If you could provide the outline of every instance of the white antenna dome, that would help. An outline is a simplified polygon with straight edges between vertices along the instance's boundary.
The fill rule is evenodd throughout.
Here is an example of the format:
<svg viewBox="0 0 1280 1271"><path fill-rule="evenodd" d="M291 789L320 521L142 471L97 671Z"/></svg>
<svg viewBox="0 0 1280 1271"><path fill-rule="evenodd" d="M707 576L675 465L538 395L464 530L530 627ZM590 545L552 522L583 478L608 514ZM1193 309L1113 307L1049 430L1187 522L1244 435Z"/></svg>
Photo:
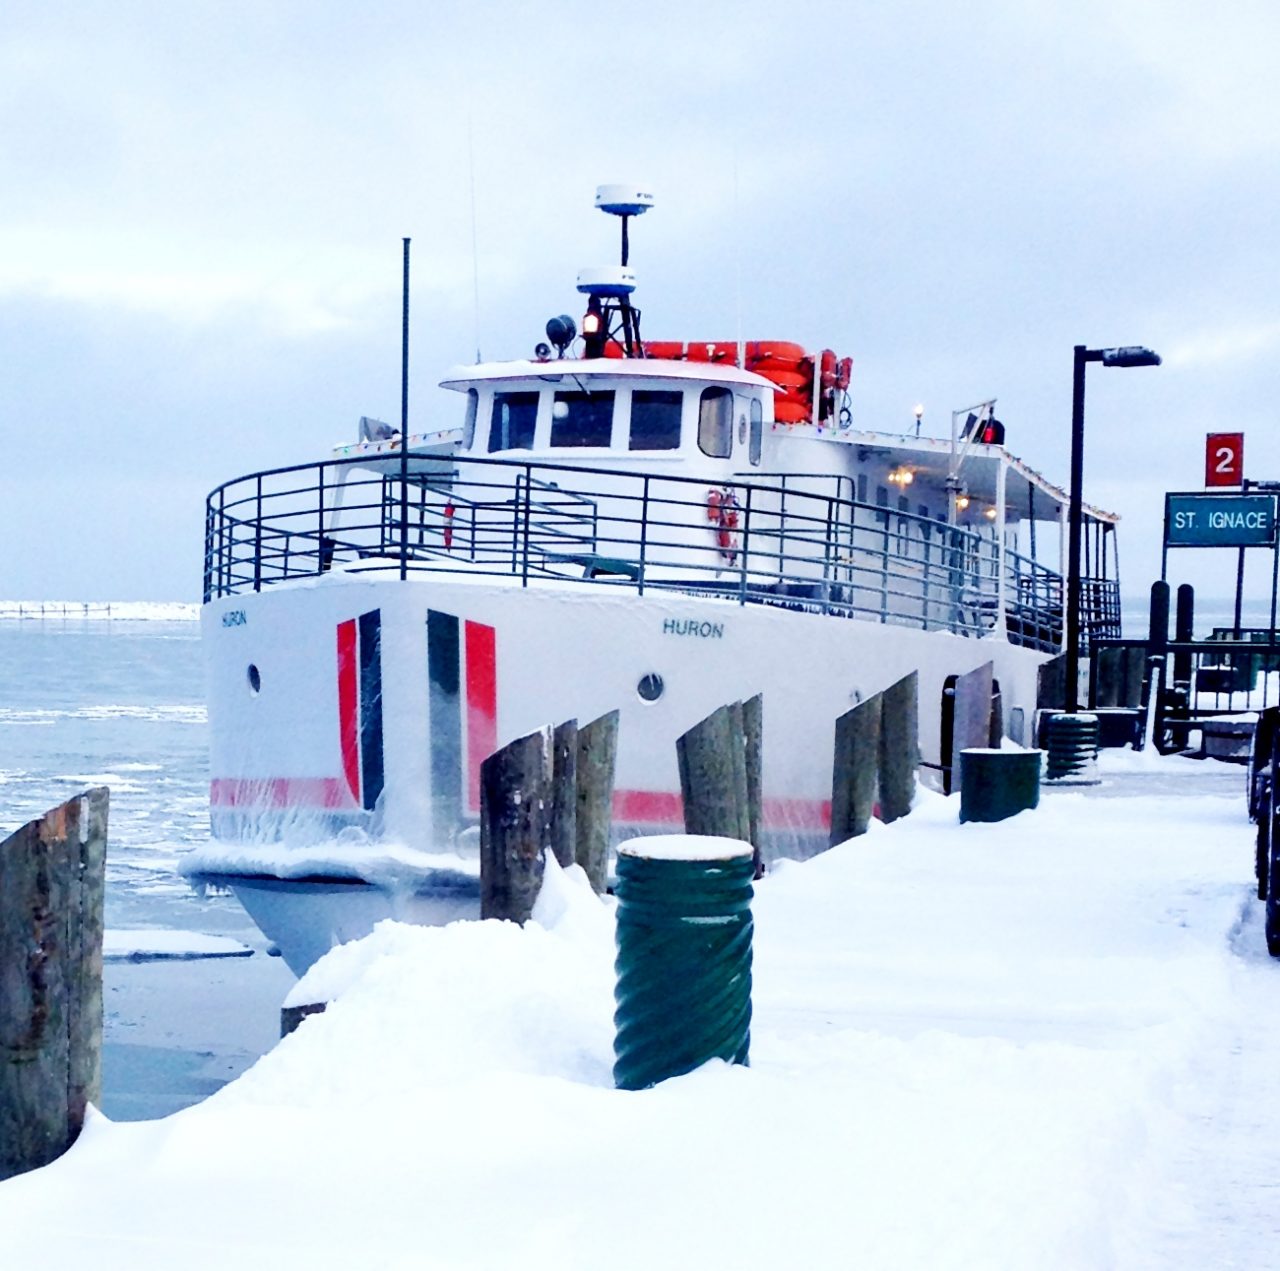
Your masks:
<svg viewBox="0 0 1280 1271"><path fill-rule="evenodd" d="M577 277L577 291L583 294L617 298L630 295L635 291L637 283L635 271L628 267L615 265L591 267L580 270Z"/></svg>
<svg viewBox="0 0 1280 1271"><path fill-rule="evenodd" d="M654 194L632 184L620 183L602 185L597 188L595 206L606 213L618 216L631 216L641 214L654 206Z"/></svg>

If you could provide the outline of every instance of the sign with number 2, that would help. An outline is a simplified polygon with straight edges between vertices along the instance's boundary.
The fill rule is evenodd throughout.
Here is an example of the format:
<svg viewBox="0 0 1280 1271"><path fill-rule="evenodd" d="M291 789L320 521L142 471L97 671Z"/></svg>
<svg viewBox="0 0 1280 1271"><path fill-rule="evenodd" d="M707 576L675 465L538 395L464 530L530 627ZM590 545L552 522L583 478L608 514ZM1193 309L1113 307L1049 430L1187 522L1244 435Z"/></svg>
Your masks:
<svg viewBox="0 0 1280 1271"><path fill-rule="evenodd" d="M1207 435L1206 452L1205 485L1209 487L1240 486L1243 482L1243 455L1244 433L1213 433Z"/></svg>

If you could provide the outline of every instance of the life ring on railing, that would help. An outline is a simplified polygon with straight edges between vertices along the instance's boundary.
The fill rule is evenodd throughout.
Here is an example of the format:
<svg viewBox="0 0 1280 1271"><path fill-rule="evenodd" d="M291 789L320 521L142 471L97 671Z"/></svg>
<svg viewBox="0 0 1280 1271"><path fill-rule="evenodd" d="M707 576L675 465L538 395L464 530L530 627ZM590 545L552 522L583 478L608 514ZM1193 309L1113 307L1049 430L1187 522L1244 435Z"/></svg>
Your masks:
<svg viewBox="0 0 1280 1271"><path fill-rule="evenodd" d="M443 545L446 550L451 550L453 543L455 507L450 500L443 509Z"/></svg>
<svg viewBox="0 0 1280 1271"><path fill-rule="evenodd" d="M810 405L802 401L775 396L774 409L774 417L776 422L784 424L810 423L812 416L812 410Z"/></svg>
<svg viewBox="0 0 1280 1271"><path fill-rule="evenodd" d="M721 554L731 566L735 562L738 549L739 506L733 491L712 489L708 492L707 503L708 520L714 524L717 545Z"/></svg>

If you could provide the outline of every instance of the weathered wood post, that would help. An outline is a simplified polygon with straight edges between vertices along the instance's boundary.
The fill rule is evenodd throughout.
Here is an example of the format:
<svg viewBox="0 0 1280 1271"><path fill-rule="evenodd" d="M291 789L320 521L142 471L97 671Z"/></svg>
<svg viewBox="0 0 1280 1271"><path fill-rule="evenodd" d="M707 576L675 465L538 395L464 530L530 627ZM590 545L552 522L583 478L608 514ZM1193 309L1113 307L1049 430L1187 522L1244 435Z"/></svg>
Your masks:
<svg viewBox="0 0 1280 1271"><path fill-rule="evenodd" d="M992 725L993 664L989 662L957 677L954 687L954 705L951 753L942 757L947 767L944 776L944 792L950 794L959 782L959 754L966 749L990 746Z"/></svg>
<svg viewBox="0 0 1280 1271"><path fill-rule="evenodd" d="M616 709L577 730L575 839L574 858L584 870L594 890L603 895L607 886L608 861L612 820L612 800L615 774L619 713Z"/></svg>
<svg viewBox="0 0 1280 1271"><path fill-rule="evenodd" d="M68 1149L81 1131L87 1104L101 1099L103 906L109 794L106 788L95 787L14 832L0 847L0 1180L46 1165Z"/></svg>
<svg viewBox="0 0 1280 1271"><path fill-rule="evenodd" d="M1145 645L1133 645L1124 649L1124 681L1122 706L1131 709L1138 709L1142 706L1143 684L1145 676L1147 651Z"/></svg>
<svg viewBox="0 0 1280 1271"><path fill-rule="evenodd" d="M552 741L553 757L551 827L551 846L557 861L565 869L576 862L576 839L578 743L579 732L576 719L559 724L554 731Z"/></svg>
<svg viewBox="0 0 1280 1271"><path fill-rule="evenodd" d="M481 876L481 918L508 919L522 924L529 918L541 887L544 870L544 851L552 846L553 780L553 735L550 726L516 740L484 760L481 766L480 856Z"/></svg>
<svg viewBox="0 0 1280 1271"><path fill-rule="evenodd" d="M1047 710L1062 710L1065 704L1066 694L1066 654L1060 654L1041 664L1037 671L1037 708Z"/></svg>
<svg viewBox="0 0 1280 1271"><path fill-rule="evenodd" d="M763 698L760 693L742 703L746 775L748 836L753 848L753 877L758 880L765 873L762 851L763 794L762 787Z"/></svg>
<svg viewBox="0 0 1280 1271"><path fill-rule="evenodd" d="M746 748L742 703L721 706L677 739L677 747L686 833L750 841Z"/></svg>
<svg viewBox="0 0 1280 1271"><path fill-rule="evenodd" d="M910 812L914 796L916 771L919 763L918 732L918 676L914 670L881 693L882 703L878 758L880 817L885 824L891 823Z"/></svg>
<svg viewBox="0 0 1280 1271"><path fill-rule="evenodd" d="M855 705L836 720L833 771L833 785L830 842L832 846L866 832L873 813L879 786L879 765L883 695L877 694Z"/></svg>

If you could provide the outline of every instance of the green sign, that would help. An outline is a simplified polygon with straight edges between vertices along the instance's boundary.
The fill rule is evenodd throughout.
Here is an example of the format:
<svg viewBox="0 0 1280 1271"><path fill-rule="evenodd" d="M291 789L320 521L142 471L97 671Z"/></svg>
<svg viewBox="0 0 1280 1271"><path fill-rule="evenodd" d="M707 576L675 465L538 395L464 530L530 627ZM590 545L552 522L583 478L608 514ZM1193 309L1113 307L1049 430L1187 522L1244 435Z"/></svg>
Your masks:
<svg viewBox="0 0 1280 1271"><path fill-rule="evenodd" d="M1276 536L1276 515L1275 496L1267 494L1168 494L1166 500L1165 545L1171 547L1267 546L1274 544Z"/></svg>

